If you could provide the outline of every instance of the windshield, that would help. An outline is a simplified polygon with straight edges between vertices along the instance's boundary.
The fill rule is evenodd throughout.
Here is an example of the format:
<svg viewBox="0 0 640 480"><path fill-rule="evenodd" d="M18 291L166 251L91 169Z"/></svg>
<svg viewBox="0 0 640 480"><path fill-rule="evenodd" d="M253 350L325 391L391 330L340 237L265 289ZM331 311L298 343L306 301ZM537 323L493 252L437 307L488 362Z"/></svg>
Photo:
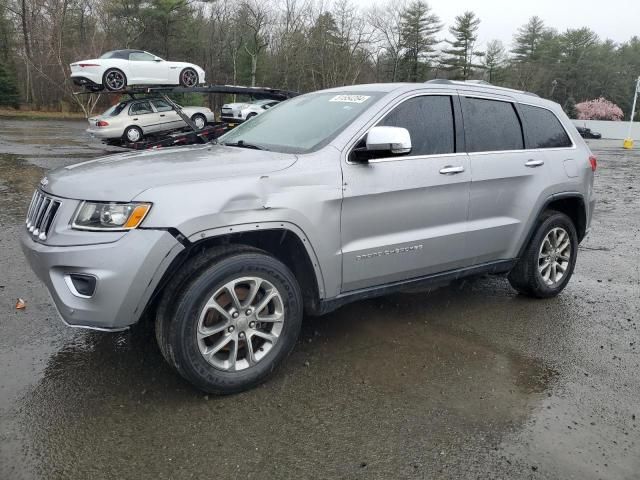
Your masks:
<svg viewBox="0 0 640 480"><path fill-rule="evenodd" d="M102 116L108 116L113 117L119 115L123 110L126 106L128 102L119 102L121 103L115 105L111 107L102 114Z"/></svg>
<svg viewBox="0 0 640 480"><path fill-rule="evenodd" d="M287 100L242 124L219 138L218 142L224 144L233 144L242 143L258 146L267 150L289 153L306 153L326 145L357 117L384 94L380 92L353 92L340 94L335 92L322 92L304 95Z"/></svg>

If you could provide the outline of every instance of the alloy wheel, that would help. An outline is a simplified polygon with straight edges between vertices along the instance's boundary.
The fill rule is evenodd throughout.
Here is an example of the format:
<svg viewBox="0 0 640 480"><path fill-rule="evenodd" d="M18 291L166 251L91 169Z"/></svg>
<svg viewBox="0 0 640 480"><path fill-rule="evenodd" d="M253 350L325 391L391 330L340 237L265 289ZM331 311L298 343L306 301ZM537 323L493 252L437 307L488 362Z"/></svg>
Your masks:
<svg viewBox="0 0 640 480"><path fill-rule="evenodd" d="M247 369L259 363L275 346L282 332L285 318L282 297L276 287L267 280L257 277L242 277L228 282L216 291L207 301L199 316L196 336L200 352L206 361L217 369L227 371L238 371Z"/></svg>
<svg viewBox="0 0 640 480"><path fill-rule="evenodd" d="M565 275L569 267L572 252L570 236L564 228L559 227L555 227L548 232L543 241L540 248L538 258L538 270L544 282L549 286L554 286L561 282Z"/></svg>
<svg viewBox="0 0 640 480"><path fill-rule="evenodd" d="M119 90L125 87L125 79L124 75L120 72L115 70L111 70L105 77L105 82L107 86L110 90Z"/></svg>
<svg viewBox="0 0 640 480"><path fill-rule="evenodd" d="M186 70L182 73L182 81L184 86L188 87L192 87L196 85L198 81L198 76L196 72L190 69Z"/></svg>

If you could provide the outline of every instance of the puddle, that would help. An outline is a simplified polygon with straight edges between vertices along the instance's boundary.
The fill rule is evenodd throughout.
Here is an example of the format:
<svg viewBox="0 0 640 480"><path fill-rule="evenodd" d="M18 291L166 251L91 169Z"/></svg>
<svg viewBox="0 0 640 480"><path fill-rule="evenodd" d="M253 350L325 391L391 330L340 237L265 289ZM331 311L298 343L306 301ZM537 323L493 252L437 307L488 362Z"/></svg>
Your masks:
<svg viewBox="0 0 640 480"><path fill-rule="evenodd" d="M0 197L2 197L2 207L0 210L0 226L14 225L17 221L25 217L29 200L44 172L43 168L27 163L19 155L0 154Z"/></svg>

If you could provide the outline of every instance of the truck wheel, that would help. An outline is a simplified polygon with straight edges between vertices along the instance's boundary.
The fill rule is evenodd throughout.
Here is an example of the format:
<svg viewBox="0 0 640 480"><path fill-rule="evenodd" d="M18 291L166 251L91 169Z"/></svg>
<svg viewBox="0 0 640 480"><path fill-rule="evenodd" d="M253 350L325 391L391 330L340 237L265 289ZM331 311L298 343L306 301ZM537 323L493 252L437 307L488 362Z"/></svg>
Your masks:
<svg viewBox="0 0 640 480"><path fill-rule="evenodd" d="M158 309L156 320L156 335L161 351L170 364L187 380L203 391L216 394L231 394L251 388L266 380L289 354L297 341L302 321L302 297L297 281L289 269L280 261L260 250L225 246L190 259L168 285Z"/></svg>
<svg viewBox="0 0 640 480"><path fill-rule="evenodd" d="M576 229L571 219L565 214L555 211L547 211L540 218L535 233L523 255L508 276L510 284L521 294L539 298L546 298L556 296L564 289L571 277L576 263L578 244Z"/></svg>

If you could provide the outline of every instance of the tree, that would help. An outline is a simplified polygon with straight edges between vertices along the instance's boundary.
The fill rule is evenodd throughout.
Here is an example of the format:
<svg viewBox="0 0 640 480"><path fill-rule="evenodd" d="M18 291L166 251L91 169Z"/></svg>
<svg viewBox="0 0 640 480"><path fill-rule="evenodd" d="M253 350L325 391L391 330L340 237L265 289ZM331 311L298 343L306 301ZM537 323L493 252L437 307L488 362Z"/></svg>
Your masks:
<svg viewBox="0 0 640 480"><path fill-rule="evenodd" d="M449 32L453 36L453 40L445 40L451 47L443 50L444 57L442 62L446 70L451 71L454 78L465 80L469 79L472 73L472 69L479 66L472 63L474 58L484 56L484 52L476 51L474 49L477 38L477 33L480 23L480 19L476 16L474 12L467 11L460 15L455 17L455 24L449 28Z"/></svg>
<svg viewBox="0 0 640 480"><path fill-rule="evenodd" d="M406 0L395 1L389 0L383 8L375 7L368 13L368 19L374 30L379 36L378 41L384 54L383 58L391 64L391 75L387 78L392 82L396 82L398 78L398 72L401 60L404 53L404 41L402 32L403 14L407 8Z"/></svg>
<svg viewBox="0 0 640 480"><path fill-rule="evenodd" d="M244 48L251 60L251 85L253 88L256 84L256 75L259 55L268 45L267 29L270 21L267 5L257 0L250 0L242 2L241 13L245 20L245 24L248 30L247 40L244 43Z"/></svg>
<svg viewBox="0 0 640 480"><path fill-rule="evenodd" d="M6 65L0 62L0 105L10 106L16 108L19 106L20 94L16 84L15 73L9 69Z"/></svg>
<svg viewBox="0 0 640 480"><path fill-rule="evenodd" d="M532 16L526 24L518 28L517 32L514 36L514 45L512 50L515 62L530 62L538 60L540 51L540 46L548 30L545 26L543 20L536 16Z"/></svg>
<svg viewBox="0 0 640 480"><path fill-rule="evenodd" d="M602 97L597 99L587 101L579 103L575 107L578 113L577 118L580 120L605 120L618 121L622 120L624 114L618 106Z"/></svg>
<svg viewBox="0 0 640 480"><path fill-rule="evenodd" d="M400 36L401 40L400 44L404 49L404 56L407 61L409 69L409 74L408 79L412 81L418 81L420 68L422 66L429 66L435 52L435 46L438 42L435 35L443 28L438 16L432 13L431 9L428 4L421 0L415 0L401 13L400 28Z"/></svg>
<svg viewBox="0 0 640 480"><path fill-rule="evenodd" d="M483 64L489 83L494 83L497 79L498 70L502 67L506 59L505 48L501 41L497 40L492 40L487 43L486 54L484 58Z"/></svg>
<svg viewBox="0 0 640 480"><path fill-rule="evenodd" d="M578 113L575 100L573 97L569 97L563 106L563 109L569 118L573 119L577 118Z"/></svg>

